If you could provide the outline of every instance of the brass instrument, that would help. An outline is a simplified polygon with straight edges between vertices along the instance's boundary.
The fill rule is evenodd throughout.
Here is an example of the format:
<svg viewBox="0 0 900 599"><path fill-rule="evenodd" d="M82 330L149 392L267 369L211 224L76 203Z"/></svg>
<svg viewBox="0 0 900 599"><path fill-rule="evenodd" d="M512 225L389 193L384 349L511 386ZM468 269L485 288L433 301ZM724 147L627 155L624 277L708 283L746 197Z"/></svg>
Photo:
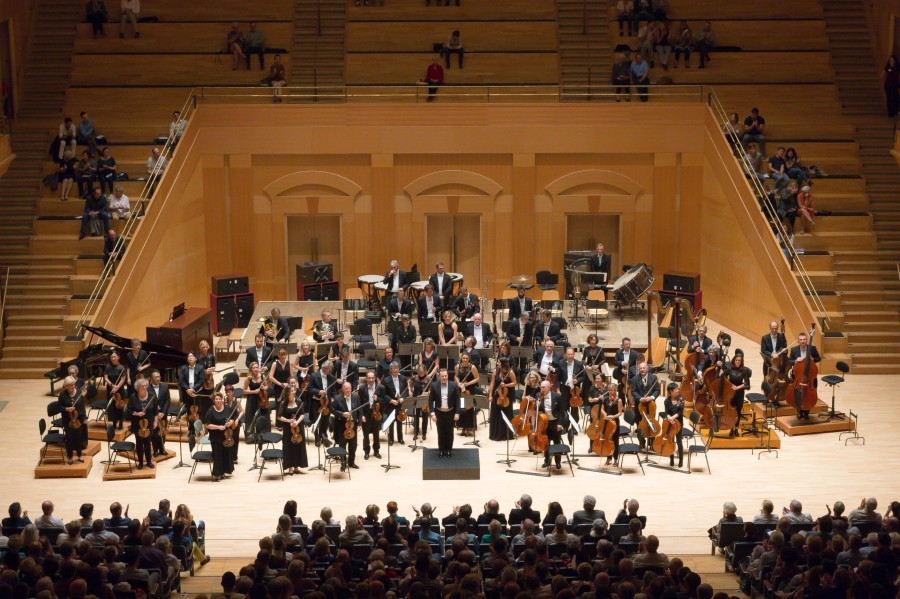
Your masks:
<svg viewBox="0 0 900 599"><path fill-rule="evenodd" d="M314 326L316 333L321 337L333 333L333 328L331 324L322 321L318 321Z"/></svg>
<svg viewBox="0 0 900 599"><path fill-rule="evenodd" d="M264 333L267 337L276 337L278 332L277 325L271 321L271 317L265 317L258 319L258 321L263 329Z"/></svg>

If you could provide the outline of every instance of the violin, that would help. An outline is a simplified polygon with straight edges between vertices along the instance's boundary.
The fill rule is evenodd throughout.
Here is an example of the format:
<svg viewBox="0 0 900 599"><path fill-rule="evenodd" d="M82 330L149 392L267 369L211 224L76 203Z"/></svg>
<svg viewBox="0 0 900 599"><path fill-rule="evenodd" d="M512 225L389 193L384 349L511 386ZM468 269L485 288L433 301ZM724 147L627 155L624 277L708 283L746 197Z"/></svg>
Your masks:
<svg viewBox="0 0 900 599"><path fill-rule="evenodd" d="M69 420L67 424L68 428L77 431L82 427L82 423L79 415L77 409L75 409L71 412L69 412ZM82 400L82 392L84 387L78 391L78 397L73 401L72 406L74 408L78 402Z"/></svg>
<svg viewBox="0 0 900 599"><path fill-rule="evenodd" d="M372 403L372 417L376 422L380 422L383 418L380 402L377 400Z"/></svg>
<svg viewBox="0 0 900 599"><path fill-rule="evenodd" d="M212 391L215 387L214 378L214 374L212 370L208 369L205 372L205 376L203 385L203 389L208 391Z"/></svg>
<svg viewBox="0 0 900 599"><path fill-rule="evenodd" d="M159 420L158 426L161 438L164 444L165 443L168 429L168 418L164 415L164 417Z"/></svg>
<svg viewBox="0 0 900 599"><path fill-rule="evenodd" d="M270 405L270 401L268 393L267 386L263 384L259 389L258 394L258 405L259 409L265 410L269 409Z"/></svg>
<svg viewBox="0 0 900 599"><path fill-rule="evenodd" d="M302 443L303 437L300 422L296 425L292 425L290 428L291 432L291 443L296 445Z"/></svg>
<svg viewBox="0 0 900 599"><path fill-rule="evenodd" d="M146 418L142 418L139 422L139 429L137 433L140 438L145 439L150 436L149 422Z"/></svg>
<svg viewBox="0 0 900 599"><path fill-rule="evenodd" d="M498 390L497 403L499 407L504 408L508 407L510 405L509 390L505 385L499 385Z"/></svg>
<svg viewBox="0 0 900 599"><path fill-rule="evenodd" d="M351 440L355 437L356 433L356 424L353 418L348 418L350 419L346 419L345 425L345 429L343 433L344 439Z"/></svg>
<svg viewBox="0 0 900 599"><path fill-rule="evenodd" d="M192 425L196 421L200 419L199 409L198 405L194 404L189 407L188 412L188 420Z"/></svg>
<svg viewBox="0 0 900 599"><path fill-rule="evenodd" d="M402 409L402 405L397 405L397 411L396 420L400 422L405 422L408 418L408 414L406 410ZM413 381L411 377L408 381L407 389L405 393L399 396L399 399L403 399L405 395L407 397L412 397L413 385ZM426 390L430 384L431 378L430 376L425 385Z"/></svg>
<svg viewBox="0 0 900 599"><path fill-rule="evenodd" d="M114 394L114 403L115 407L119 410L124 410L127 405L127 401L121 392L121 387ZM123 366L123 369L116 381L114 386L118 387L122 379L126 372L126 370Z"/></svg>
<svg viewBox="0 0 900 599"><path fill-rule="evenodd" d="M793 379L788 388L787 393L788 397L793 397L795 405L798 411L809 411L817 405L818 397L814 382L818 374L818 367L812 359L811 349L816 328L816 324L812 322L807 349L806 359L796 361L792 371Z"/></svg>

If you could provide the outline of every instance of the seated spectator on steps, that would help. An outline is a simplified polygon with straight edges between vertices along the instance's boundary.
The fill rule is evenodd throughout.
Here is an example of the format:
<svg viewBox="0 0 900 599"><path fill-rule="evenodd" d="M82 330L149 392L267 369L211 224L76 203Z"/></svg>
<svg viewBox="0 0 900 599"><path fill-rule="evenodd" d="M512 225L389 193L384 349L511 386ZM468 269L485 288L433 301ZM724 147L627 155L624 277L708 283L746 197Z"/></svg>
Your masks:
<svg viewBox="0 0 900 599"><path fill-rule="evenodd" d="M888 59L882 73L883 86L886 97L887 109L889 118L894 118L900 110L900 69L896 56L892 55Z"/></svg>
<svg viewBox="0 0 900 599"><path fill-rule="evenodd" d="M760 114L758 108L754 107L749 116L745 118L744 122L742 142L745 147L751 142L755 142L759 144L760 152L765 156L765 138L764 134L765 126L765 120Z"/></svg>
<svg viewBox="0 0 900 599"><path fill-rule="evenodd" d="M711 21L705 21L702 28L697 34L694 39L694 46L700 57L700 63L699 68L704 70L706 63L710 61L709 52L715 45L715 34L711 27Z"/></svg>
<svg viewBox="0 0 900 599"><path fill-rule="evenodd" d="M632 85L636 86L640 101L644 102L648 101L649 69L641 54L636 54L635 59L631 64L631 75Z"/></svg>
<svg viewBox="0 0 900 599"><path fill-rule="evenodd" d="M668 64L672 51L672 43L670 39L671 33L671 27L669 21L659 21L655 31L654 48L659 58L661 64L666 72L668 69Z"/></svg>
<svg viewBox="0 0 900 599"><path fill-rule="evenodd" d="M60 198L63 202L69 199L69 194L72 188L76 175L75 169L76 165L75 161L74 154L71 150L66 150L62 158L59 162L58 172L58 176L60 187Z"/></svg>
<svg viewBox="0 0 900 599"><path fill-rule="evenodd" d="M785 153L785 172L789 178L796 179L799 184L806 183L809 179L805 169L802 165L799 156L794 147L788 147Z"/></svg>
<svg viewBox="0 0 900 599"><path fill-rule="evenodd" d="M762 155L759 151L759 146L755 143L751 143L747 148L747 152L745 160L747 177L755 176L760 182L769 178L769 175L762 172L763 171L764 159Z"/></svg>
<svg viewBox="0 0 900 599"><path fill-rule="evenodd" d="M438 56L434 56L431 65L429 65L427 69L425 81L429 86L427 102L433 101L438 90L438 87L444 83L444 74L443 69L440 64Z"/></svg>
<svg viewBox="0 0 900 599"><path fill-rule="evenodd" d="M110 218L108 210L108 204L106 196L102 195L101 189L97 188L91 197L86 200L83 213L79 240L83 239L87 236L92 219L99 218L103 223L103 231L105 235L110 229Z"/></svg>
<svg viewBox="0 0 900 599"><path fill-rule="evenodd" d="M76 165L76 179L78 186L79 196L85 200L89 195L93 193L93 184L97 179L97 162L92 156L88 150L83 150L81 159Z"/></svg>
<svg viewBox="0 0 900 599"><path fill-rule="evenodd" d="M463 67L463 62L464 50L460 30L454 30L448 38L447 42L443 45L443 52L445 60L446 69L451 69L450 60L451 54L456 53L458 56L458 65L461 70Z"/></svg>
<svg viewBox="0 0 900 599"><path fill-rule="evenodd" d="M94 40L99 36L105 37L104 25L108 19L108 13L104 0L89 0L86 5L86 21L92 24L92 33Z"/></svg>
<svg viewBox="0 0 900 599"><path fill-rule="evenodd" d="M633 36L636 30L632 21L634 12L634 0L619 0L616 5L617 16L617 20L619 24L619 37L625 37L624 24L627 24L628 36Z"/></svg>
<svg viewBox="0 0 900 599"><path fill-rule="evenodd" d="M616 96L616 102L621 102L621 95L625 95L625 99L630 102L630 90L631 68L631 62L626 59L624 53L618 53L612 69L612 84L616 86L615 92Z"/></svg>
<svg viewBox="0 0 900 599"><path fill-rule="evenodd" d="M784 157L785 151L784 147L779 147L777 150L775 155L770 158L768 162L769 168L769 174L775 184L774 189L777 191L787 184L790 178L786 173L786 163Z"/></svg>
<svg viewBox="0 0 900 599"><path fill-rule="evenodd" d="M649 22L653 22L653 15L651 1L649 0L635 0L633 11L632 10L633 18L632 22L634 31L638 29L641 21Z"/></svg>
<svg viewBox="0 0 900 599"><path fill-rule="evenodd" d="M66 150L70 150L73 154L76 150L76 129L71 118L67 116L59 127L59 131L58 135L59 141L58 160L62 160Z"/></svg>
<svg viewBox="0 0 900 599"><path fill-rule="evenodd" d="M641 55L643 60L648 63L652 68L653 64L653 47L657 23L647 22L637 30L637 44L636 53Z"/></svg>
<svg viewBox="0 0 900 599"><path fill-rule="evenodd" d="M89 117L88 112L81 112L80 115L81 120L76 131L76 140L78 144L87 145L90 150L91 154L95 154L97 150L97 144L96 139L97 133L95 123Z"/></svg>
<svg viewBox="0 0 900 599"><path fill-rule="evenodd" d="M227 37L227 52L232 55L232 70L237 70L238 66L240 60L248 59L244 52L245 41L243 33L240 31L238 22L233 22Z"/></svg>
<svg viewBox="0 0 900 599"><path fill-rule="evenodd" d="M151 155L147 161L147 174L150 175L158 167L161 176L167 165L167 159L161 155L161 151L157 146L152 149Z"/></svg>
<svg viewBox="0 0 900 599"><path fill-rule="evenodd" d="M690 53L693 41L692 31L687 22L688 21L681 20L674 36L673 42L675 59L673 67L678 68L678 63L681 53L684 53L684 63L686 68L690 68Z"/></svg>
<svg viewBox="0 0 900 599"><path fill-rule="evenodd" d="M792 182L782 189L776 208L776 211L784 227L791 239L793 238L794 226L798 209L797 197L798 191L796 183ZM794 521L804 521L802 520L791 520Z"/></svg>
<svg viewBox="0 0 900 599"><path fill-rule="evenodd" d="M741 134L741 126L738 113L733 111L729 116L729 120L723 126L723 132L733 151L735 150L735 146L736 140L740 140Z"/></svg>
<svg viewBox="0 0 900 599"><path fill-rule="evenodd" d="M134 38L140 38L140 33L138 25L141 11L140 4L140 0L121 0L120 38L125 38L126 21L130 20L132 27Z"/></svg>
<svg viewBox="0 0 900 599"><path fill-rule="evenodd" d="M812 205L812 200L809 185L804 185L800 190L797 196L798 209L797 213L801 220L801 230L799 234L803 235L810 232L814 224L815 211Z"/></svg>
<svg viewBox="0 0 900 599"><path fill-rule="evenodd" d="M97 163L98 171L97 177L101 193L112 193L117 175L117 164L115 158L111 156L110 147L105 147L102 152L101 156Z"/></svg>
<svg viewBox="0 0 900 599"><path fill-rule="evenodd" d="M121 219L127 219L131 217L130 206L130 201L127 195L124 194L124 188L120 185L116 185L114 193L109 199L109 211L112 218L116 220Z"/></svg>
<svg viewBox="0 0 900 599"><path fill-rule="evenodd" d="M181 113L177 110L173 112L173 119L169 127L169 137L172 141L172 145L177 145L182 136L187 123L181 119Z"/></svg>
<svg viewBox="0 0 900 599"><path fill-rule="evenodd" d="M119 240L117 232L115 228L110 228L104 239L104 251L103 249L104 264L108 262L113 254L115 253ZM117 260L121 260L122 255L121 253L117 256Z"/></svg>
<svg viewBox="0 0 900 599"><path fill-rule="evenodd" d="M257 29L255 22L249 22L249 30L245 37L245 42L244 51L248 71L250 68L251 55L257 54L259 62L259 70L265 70L265 62L264 58L265 52L265 38L263 33Z"/></svg>
<svg viewBox="0 0 900 599"><path fill-rule="evenodd" d="M658 552L659 544L659 539L654 535L649 535L643 544L641 550L637 555L633 557L633 562L635 566L666 566L669 560L666 554Z"/></svg>
<svg viewBox="0 0 900 599"><path fill-rule="evenodd" d="M274 89L274 102L281 102L282 89L286 84L286 71L281 59L281 55L274 55L273 64L270 66L268 79L270 84Z"/></svg>

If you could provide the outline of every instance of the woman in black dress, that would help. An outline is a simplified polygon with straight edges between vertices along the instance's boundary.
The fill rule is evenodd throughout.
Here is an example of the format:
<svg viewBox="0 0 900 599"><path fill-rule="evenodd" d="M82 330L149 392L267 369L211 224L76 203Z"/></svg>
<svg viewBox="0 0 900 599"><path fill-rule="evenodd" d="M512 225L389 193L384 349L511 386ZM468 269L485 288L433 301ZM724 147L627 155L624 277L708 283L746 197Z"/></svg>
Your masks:
<svg viewBox="0 0 900 599"><path fill-rule="evenodd" d="M258 422L261 417L268 421L269 417L269 408L263 409L259 407L259 400L260 392L264 386L264 382L258 362L252 362L250 365L250 372L244 382L243 390L243 394L246 398L246 411L245 432L248 442L252 442L256 434L268 431L269 427L264 425L262 429L259 429Z"/></svg>
<svg viewBox="0 0 900 599"><path fill-rule="evenodd" d="M304 423L306 419L306 415L297 401L296 392L291 386L286 386L281 396L276 414L277 421L282 430L283 465L287 474L300 474L300 468L308 468L308 463L305 442ZM299 435L298 442L294 442L291 428L295 426L299 427Z"/></svg>
<svg viewBox="0 0 900 599"><path fill-rule="evenodd" d="M213 464L212 469L213 481L217 482L233 472L233 463L229 449L224 446L225 429L233 423L229 417L230 412L224 409L224 398L220 392L215 392L213 399L213 404L203 419L204 424L208 432L213 456Z"/></svg>
<svg viewBox="0 0 900 599"><path fill-rule="evenodd" d="M86 411L84 405L83 388L79 391L76 387L77 379L68 375L64 381L64 387L58 398L59 405L62 410L61 416L65 422L65 446L69 465L73 464L73 454L77 455L78 462L83 463L83 453L87 440ZM71 424L76 420L81 425L77 428Z"/></svg>
<svg viewBox="0 0 900 599"><path fill-rule="evenodd" d="M423 350L419 355L419 364L425 367L428 375L433 381L438 369L438 363L434 340L430 337L423 340Z"/></svg>
<svg viewBox="0 0 900 599"><path fill-rule="evenodd" d="M66 202L69 198L69 194L73 186L75 178L75 164L76 162L74 154L71 150L66 150L62 158L59 162L58 177L61 193L60 199Z"/></svg>
<svg viewBox="0 0 900 599"><path fill-rule="evenodd" d="M460 387L461 394L468 395L470 399L472 395L480 395L482 391L479 386L479 374L478 370L471 362L468 354L461 354L459 363L456 368L455 377L457 383ZM461 431L461 436L471 436L472 432L476 425L476 411L474 407L470 409L466 409L459 419L457 424Z"/></svg>
<svg viewBox="0 0 900 599"><path fill-rule="evenodd" d="M301 387L305 387L307 379L315 370L315 357L312 351L310 342L305 340L300 344L299 352L293 366L297 376Z"/></svg>
<svg viewBox="0 0 900 599"><path fill-rule="evenodd" d="M667 387L667 396L664 401L664 409L667 419L673 422L677 422L682 425L677 437L678 451L678 467L681 468L683 463L683 444L684 398L679 393L679 385L675 383L669 383ZM670 458L670 466L674 466L674 453Z"/></svg>
<svg viewBox="0 0 900 599"><path fill-rule="evenodd" d="M738 349L731 361L726 367L726 375L729 383L732 385L735 392L732 398L731 403L738 416L735 426L730 432L731 437L737 436L740 419L740 415L743 408L745 390L750 387L750 378L753 372L744 365L744 355L742 350Z"/></svg>
<svg viewBox="0 0 900 599"><path fill-rule="evenodd" d="M238 458L238 452L241 423L243 422L243 418L244 410L234 393L235 389L233 385L228 385L224 387L225 394L224 407L227 414L232 414L231 419L238 423L233 430L233 438L235 442L231 448L231 455L233 463L237 464Z"/></svg>
<svg viewBox="0 0 900 599"><path fill-rule="evenodd" d="M287 387L291 374L291 367L286 349L282 347L278 351L276 359L269 369L268 380L270 398L280 398Z"/></svg>
<svg viewBox="0 0 900 599"><path fill-rule="evenodd" d="M513 436L512 434L501 416L501 412L511 420L513 416L514 391L516 384L516 376L512 369L509 357L500 357L498 361L498 367L492 374L489 394L491 399L489 437L493 441L505 441ZM501 387L507 388L509 404L505 407L501 407L498 402Z"/></svg>
<svg viewBox="0 0 900 599"><path fill-rule="evenodd" d="M453 320L455 316L454 312L448 309L444 311L441 317L441 322L438 328L438 340L439 344L445 346L458 345L458 329L457 325ZM441 364L450 372L454 372L456 367L456 359L450 359L447 363Z"/></svg>
<svg viewBox="0 0 900 599"><path fill-rule="evenodd" d="M198 345L198 353L196 354L197 364L201 365L206 370L214 369L216 365L216 360L215 355L211 352L209 343L205 340L201 340Z"/></svg>
<svg viewBox="0 0 900 599"><path fill-rule="evenodd" d="M900 93L898 93L898 84L900 84L900 68L896 57L892 55L888 59L882 75L884 91L886 96L887 110L889 118L894 118L900 110Z"/></svg>
<svg viewBox="0 0 900 599"><path fill-rule="evenodd" d="M621 398L617 394L615 386L609 386L603 374L598 374L595 380L595 389L600 397L601 407L600 413L604 420L612 420L617 425L613 437L614 447L615 447L613 455L607 457L606 465L610 465L614 460L618 461L619 437L619 419L623 412L623 404Z"/></svg>
<svg viewBox="0 0 900 599"><path fill-rule="evenodd" d="M104 376L107 392L107 422L120 429L124 428L124 407L116 407L116 403L112 398L118 392L124 405L127 405L126 372L125 368L120 362L120 357L118 353L114 351L110 356L110 364L105 368Z"/></svg>
<svg viewBox="0 0 900 599"><path fill-rule="evenodd" d="M593 380L600 371L600 367L605 361L604 349L598 345L599 341L597 334L590 333L586 340L588 345L584 348L583 353L582 360L586 373L590 375L588 379Z"/></svg>

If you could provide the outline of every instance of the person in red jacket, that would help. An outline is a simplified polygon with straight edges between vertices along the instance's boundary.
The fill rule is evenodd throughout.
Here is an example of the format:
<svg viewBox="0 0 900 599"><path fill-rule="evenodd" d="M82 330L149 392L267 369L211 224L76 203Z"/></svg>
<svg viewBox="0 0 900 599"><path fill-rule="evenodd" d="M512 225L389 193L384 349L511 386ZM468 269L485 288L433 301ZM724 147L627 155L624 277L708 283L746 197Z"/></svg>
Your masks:
<svg viewBox="0 0 900 599"><path fill-rule="evenodd" d="M434 56L433 59L432 64L428 67L426 75L426 81L429 85L429 94L428 101L430 102L434 100L438 85L442 85L444 82L444 71L440 63L438 56Z"/></svg>

